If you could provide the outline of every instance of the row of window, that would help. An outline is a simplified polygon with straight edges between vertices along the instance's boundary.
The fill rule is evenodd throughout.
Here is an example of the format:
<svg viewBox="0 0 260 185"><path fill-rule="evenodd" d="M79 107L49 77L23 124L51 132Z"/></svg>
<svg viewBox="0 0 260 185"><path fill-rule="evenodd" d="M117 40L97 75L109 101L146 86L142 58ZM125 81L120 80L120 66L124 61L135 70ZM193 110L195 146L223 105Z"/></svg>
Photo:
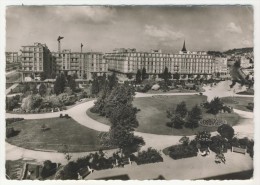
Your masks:
<svg viewBox="0 0 260 185"><path fill-rule="evenodd" d="M105 57L107 58L114 57L118 58L123 57L132 57L130 58L135 57L167 57L184 58L207 58L209 59L213 57L209 55L192 54L161 54L145 53L127 53L121 54L113 53L111 54L106 54Z"/></svg>

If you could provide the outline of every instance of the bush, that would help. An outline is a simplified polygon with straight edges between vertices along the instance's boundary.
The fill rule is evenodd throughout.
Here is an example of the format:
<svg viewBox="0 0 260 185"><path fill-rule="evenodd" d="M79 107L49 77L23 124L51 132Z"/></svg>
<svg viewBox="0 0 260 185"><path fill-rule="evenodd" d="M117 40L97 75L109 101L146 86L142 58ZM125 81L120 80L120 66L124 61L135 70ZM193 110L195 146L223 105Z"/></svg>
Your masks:
<svg viewBox="0 0 260 185"><path fill-rule="evenodd" d="M6 137L8 138L13 137L17 135L18 135L18 134L20 131L14 129L13 127L8 127L10 128L6 128Z"/></svg>
<svg viewBox="0 0 260 185"><path fill-rule="evenodd" d="M138 152L138 154L135 160L138 165L143 164L154 163L159 162L163 162L163 158L162 158L160 153L157 150L150 148L149 147L147 151Z"/></svg>
<svg viewBox="0 0 260 185"><path fill-rule="evenodd" d="M226 140L219 135L211 137L211 143L209 147L210 149L211 150L216 153L218 154L227 152L228 147L229 149L228 142Z"/></svg>
<svg viewBox="0 0 260 185"><path fill-rule="evenodd" d="M184 158L193 157L197 156L197 151L198 153L197 147L192 144L188 145L175 145L168 148L169 154L170 157L176 160L179 159Z"/></svg>
<svg viewBox="0 0 260 185"><path fill-rule="evenodd" d="M8 111L12 111L13 109L18 107L20 99L20 96L18 95L15 96L10 98L6 98L6 108Z"/></svg>
<svg viewBox="0 0 260 185"><path fill-rule="evenodd" d="M218 132L222 137L227 139L230 140L233 138L234 134L234 130L230 125L226 124L223 125L217 128L219 129L217 130Z"/></svg>
<svg viewBox="0 0 260 185"><path fill-rule="evenodd" d="M231 146L243 148L246 148L247 150L247 154L248 152L250 156L253 157L254 153L254 141L247 138L247 137L240 139L239 139L235 137L230 141Z"/></svg>
<svg viewBox="0 0 260 185"><path fill-rule="evenodd" d="M45 163L44 164L41 174L42 178L46 178L52 175L56 172L56 163L52 163L51 161L47 160L43 162Z"/></svg>

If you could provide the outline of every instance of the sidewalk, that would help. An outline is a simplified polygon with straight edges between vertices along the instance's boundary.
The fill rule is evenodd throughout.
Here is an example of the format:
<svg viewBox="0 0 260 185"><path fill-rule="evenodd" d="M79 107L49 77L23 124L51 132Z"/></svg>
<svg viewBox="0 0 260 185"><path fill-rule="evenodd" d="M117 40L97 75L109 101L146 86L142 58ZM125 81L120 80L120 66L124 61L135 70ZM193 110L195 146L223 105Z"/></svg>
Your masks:
<svg viewBox="0 0 260 185"><path fill-rule="evenodd" d="M253 169L253 161L248 154L244 155L243 154L233 153L229 151L229 152L225 154L226 160L226 164L215 164L215 154L213 153L206 157L199 156L195 157L176 160L174 160L167 156L163 155L164 162L148 164L137 166L139 165L128 165L123 168L116 168L105 170L95 171L85 178L91 180L123 175L127 175L130 180L149 180L157 178L159 175L168 180L178 180L199 179L212 176L216 176L226 174L249 170Z"/></svg>

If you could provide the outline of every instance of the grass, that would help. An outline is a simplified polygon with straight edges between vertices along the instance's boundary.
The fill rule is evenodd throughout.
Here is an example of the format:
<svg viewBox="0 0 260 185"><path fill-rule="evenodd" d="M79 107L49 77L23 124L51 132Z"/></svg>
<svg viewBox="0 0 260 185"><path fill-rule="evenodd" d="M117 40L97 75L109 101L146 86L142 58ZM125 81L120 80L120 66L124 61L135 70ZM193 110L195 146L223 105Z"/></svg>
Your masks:
<svg viewBox="0 0 260 185"><path fill-rule="evenodd" d="M170 128L166 126L166 123L170 121L167 117L166 110L172 107L176 109L176 105L182 101L185 101L189 111L194 105L201 103L207 99L206 96L192 95L186 96L159 96L140 98L136 98L133 103L134 106L142 110L137 113L137 118L139 122L139 126L136 131L155 134L170 135L176 135L181 136L186 135L186 136L195 134L199 131L207 130L211 132L216 131L218 127L206 127L200 126L193 130L188 128L178 129ZM239 121L239 117L236 113L228 114L218 114L218 118L225 119L231 125L235 125ZM105 124L110 125L110 121L103 117L102 117L97 114L91 113L88 109L87 113L91 118ZM215 117L214 116L203 111L203 118Z"/></svg>
<svg viewBox="0 0 260 185"><path fill-rule="evenodd" d="M68 145L68 150L71 152L79 152L96 151L101 148L98 137L99 132L88 128L79 124L72 119L60 118L49 118L51 119L31 120L25 120L18 122L13 123L8 125L8 127L14 127L15 130L20 130L20 133L16 136L6 139L6 141L14 145L29 149L36 150L54 150L60 152L64 152L64 144ZM46 124L50 129L46 131L41 131L41 125Z"/></svg>
<svg viewBox="0 0 260 185"><path fill-rule="evenodd" d="M254 95L254 89L247 89L248 90L241 92L235 94L248 95Z"/></svg>
<svg viewBox="0 0 260 185"><path fill-rule="evenodd" d="M221 98L224 103L231 106L236 109L242 110L244 111L253 112L253 111L247 108L248 103L254 103L254 98L252 97L223 97L225 98Z"/></svg>
<svg viewBox="0 0 260 185"><path fill-rule="evenodd" d="M160 89L156 91L157 90L152 90L152 89L146 92L148 94L152 94L165 93L197 93L195 92L199 93L199 92L195 90L183 89L172 89L168 91L164 92L164 91Z"/></svg>
<svg viewBox="0 0 260 185"><path fill-rule="evenodd" d="M12 74L11 74L6 77L6 82L12 82L19 81L21 77L21 73L17 72L19 73L16 72Z"/></svg>

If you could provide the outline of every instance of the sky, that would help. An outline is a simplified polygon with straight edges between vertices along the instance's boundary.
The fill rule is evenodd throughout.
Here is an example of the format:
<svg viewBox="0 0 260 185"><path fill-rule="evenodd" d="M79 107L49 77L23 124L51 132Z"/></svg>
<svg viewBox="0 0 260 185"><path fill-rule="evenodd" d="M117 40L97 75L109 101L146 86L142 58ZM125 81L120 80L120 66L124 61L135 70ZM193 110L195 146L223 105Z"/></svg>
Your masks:
<svg viewBox="0 0 260 185"><path fill-rule="evenodd" d="M19 51L22 45L31 45L35 42L45 43L51 51L58 51L58 44L57 39L59 35L65 37L61 41L61 49L70 49L78 53L82 42L84 52L90 51L111 52L116 48L135 48L139 51L149 51L152 49L161 49L165 52L169 52L174 53L180 51L185 40L187 50L192 51L210 51L208 50L222 51L235 48L252 47L254 30L253 7L249 6L224 6L9 6L6 10L6 51Z"/></svg>

